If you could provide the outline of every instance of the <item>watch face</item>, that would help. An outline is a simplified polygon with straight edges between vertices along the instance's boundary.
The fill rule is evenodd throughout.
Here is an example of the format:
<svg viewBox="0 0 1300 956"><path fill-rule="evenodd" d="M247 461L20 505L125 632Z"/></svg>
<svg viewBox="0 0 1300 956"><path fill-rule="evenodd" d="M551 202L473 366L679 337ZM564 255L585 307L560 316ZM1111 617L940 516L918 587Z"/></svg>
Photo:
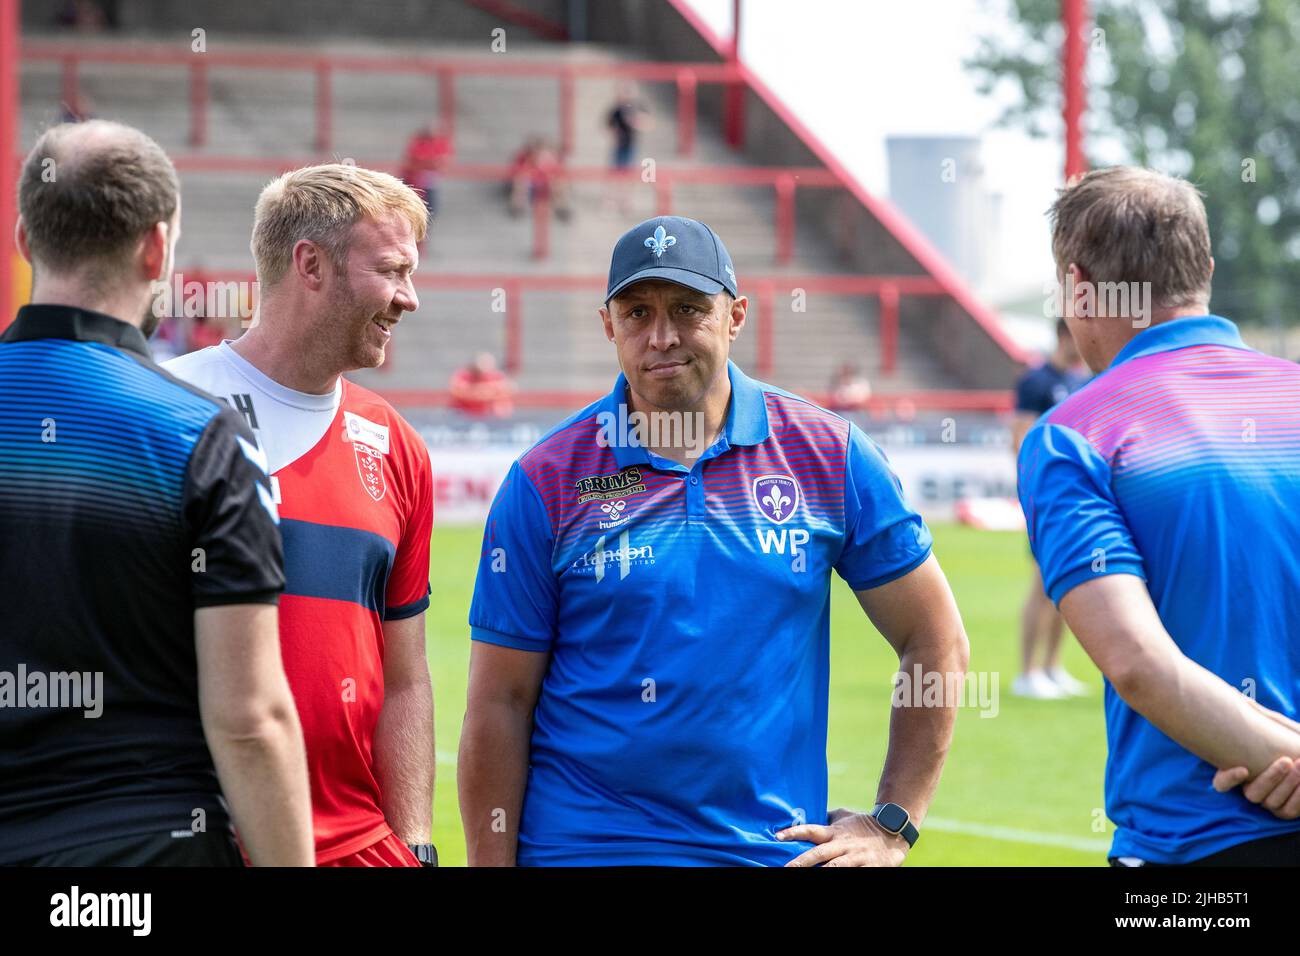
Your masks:
<svg viewBox="0 0 1300 956"><path fill-rule="evenodd" d="M908 821L909 817L906 811L894 804L883 805L876 816L877 821L884 829L896 833L902 830Z"/></svg>

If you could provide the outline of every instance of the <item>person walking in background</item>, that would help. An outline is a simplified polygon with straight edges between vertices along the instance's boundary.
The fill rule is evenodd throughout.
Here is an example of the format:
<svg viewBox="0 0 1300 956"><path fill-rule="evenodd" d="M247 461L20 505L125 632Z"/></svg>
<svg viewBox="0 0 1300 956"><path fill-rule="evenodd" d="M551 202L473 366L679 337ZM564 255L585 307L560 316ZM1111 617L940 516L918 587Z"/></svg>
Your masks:
<svg viewBox="0 0 1300 956"><path fill-rule="evenodd" d="M1045 593L1038 565L1031 561L1031 584L1021 612L1021 671L1013 683L1012 692L1018 696L1036 699L1053 699L1086 695L1087 687L1067 672L1060 661L1065 625L1055 606ZM1025 372L1016 385L1016 406L1012 426L1012 452L1018 457L1023 437L1041 416L1087 383L1088 376L1065 320L1057 318L1055 330L1055 346L1044 363Z"/></svg>

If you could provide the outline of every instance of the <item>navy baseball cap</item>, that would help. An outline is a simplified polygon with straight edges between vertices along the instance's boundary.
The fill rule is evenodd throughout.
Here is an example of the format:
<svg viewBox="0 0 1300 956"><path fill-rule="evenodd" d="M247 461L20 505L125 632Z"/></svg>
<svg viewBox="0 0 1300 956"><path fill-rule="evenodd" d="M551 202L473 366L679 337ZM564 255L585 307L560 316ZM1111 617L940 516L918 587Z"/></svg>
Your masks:
<svg viewBox="0 0 1300 956"><path fill-rule="evenodd" d="M719 237L704 223L683 217L663 216L646 220L625 233L615 245L612 256L606 299L606 303L626 287L643 279L660 279L670 281L710 295L726 290L734 297L738 297L737 284L731 258Z"/></svg>

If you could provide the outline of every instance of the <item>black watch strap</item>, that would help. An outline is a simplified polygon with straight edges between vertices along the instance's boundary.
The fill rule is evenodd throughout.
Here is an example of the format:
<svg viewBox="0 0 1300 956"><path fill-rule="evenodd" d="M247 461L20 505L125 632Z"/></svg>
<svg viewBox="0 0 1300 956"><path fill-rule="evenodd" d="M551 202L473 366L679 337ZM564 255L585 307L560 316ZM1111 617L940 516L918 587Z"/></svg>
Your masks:
<svg viewBox="0 0 1300 956"><path fill-rule="evenodd" d="M880 826L888 832L895 833L907 841L909 848L914 846L919 838L919 831L916 826L911 823L910 815L903 807L893 803L882 803L874 806L870 813Z"/></svg>
<svg viewBox="0 0 1300 956"><path fill-rule="evenodd" d="M432 843L426 843L428 844L408 845L409 849L415 855L421 866L426 867L438 867L438 860L436 848Z"/></svg>

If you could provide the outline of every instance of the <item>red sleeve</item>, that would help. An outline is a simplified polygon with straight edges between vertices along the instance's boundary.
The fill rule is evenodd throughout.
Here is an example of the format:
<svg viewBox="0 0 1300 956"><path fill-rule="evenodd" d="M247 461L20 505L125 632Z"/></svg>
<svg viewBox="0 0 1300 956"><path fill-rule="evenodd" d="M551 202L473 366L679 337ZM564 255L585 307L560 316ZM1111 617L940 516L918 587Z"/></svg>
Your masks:
<svg viewBox="0 0 1300 956"><path fill-rule="evenodd" d="M386 593L385 620L396 620L411 617L424 611L429 605L429 554L433 515L432 470L427 449L418 435L403 433L404 444L409 451L406 457L411 479L407 497L409 502Z"/></svg>

